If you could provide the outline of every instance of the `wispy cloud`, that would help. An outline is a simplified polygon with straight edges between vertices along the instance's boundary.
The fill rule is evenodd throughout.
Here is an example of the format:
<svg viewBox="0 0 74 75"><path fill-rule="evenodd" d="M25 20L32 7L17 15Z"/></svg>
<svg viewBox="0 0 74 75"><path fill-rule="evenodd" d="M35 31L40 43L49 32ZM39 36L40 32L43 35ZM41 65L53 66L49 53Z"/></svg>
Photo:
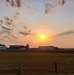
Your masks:
<svg viewBox="0 0 74 75"><path fill-rule="evenodd" d="M37 34L31 32L31 30L26 30L28 31L19 31L19 34L21 34L25 36L32 35L30 36L35 35Z"/></svg>
<svg viewBox="0 0 74 75"><path fill-rule="evenodd" d="M52 6L54 5L49 3L49 2L46 2L45 5L45 14L52 14L54 12L52 10L54 6Z"/></svg>
<svg viewBox="0 0 74 75"><path fill-rule="evenodd" d="M20 8L22 5L22 1L20 0L6 0L6 2L10 4L12 7L16 7Z"/></svg>
<svg viewBox="0 0 74 75"><path fill-rule="evenodd" d="M21 31L19 33L25 36L30 35L31 35L29 32Z"/></svg>
<svg viewBox="0 0 74 75"><path fill-rule="evenodd" d="M55 4L55 5L60 6L64 6L66 2L65 0L61 0L56 3Z"/></svg>
<svg viewBox="0 0 74 75"><path fill-rule="evenodd" d="M0 19L0 28L1 30L0 30L0 38L2 41L5 41L6 40L6 43L7 41L10 41L10 42L17 41L17 43L19 38L23 35L26 37L27 35L30 35L30 36L35 35L34 33L31 32L31 30L28 28L28 25L23 21L20 19L20 16L21 14L17 11L9 17L8 16L4 16L2 17L3 19ZM18 24L20 24L21 25L21 27L18 27ZM20 37L18 36L18 34L21 34ZM15 30L15 27L16 27L16 30ZM20 29L21 31L19 32ZM18 21L18 23L16 23ZM17 33L15 31L17 31ZM15 16L15 17L14 16ZM21 29L22 29L22 30ZM20 42L20 41L19 42Z"/></svg>
<svg viewBox="0 0 74 75"><path fill-rule="evenodd" d="M15 38L13 31L14 29L13 23L13 19L9 18L11 17L3 16L3 21L1 18L0 23L1 23L0 27L1 31L0 32L0 39L4 38L2 39L6 38L4 39L8 38L5 36L10 36L14 38Z"/></svg>
<svg viewBox="0 0 74 75"><path fill-rule="evenodd" d="M53 11L51 10L45 10L45 14L53 14Z"/></svg>
<svg viewBox="0 0 74 75"><path fill-rule="evenodd" d="M1 24L3 24L3 20L1 18L0 23Z"/></svg>
<svg viewBox="0 0 74 75"><path fill-rule="evenodd" d="M74 30L67 30L69 31L65 31L55 35L52 37L59 37L69 35L74 34Z"/></svg>
<svg viewBox="0 0 74 75"><path fill-rule="evenodd" d="M11 37L13 36L7 35L5 34L4 36L0 37L1 42L2 41L9 42L19 42L15 39L17 38Z"/></svg>
<svg viewBox="0 0 74 75"><path fill-rule="evenodd" d="M9 6L14 7L15 7L19 8L24 7L30 8L31 6L27 4L27 3L22 0L6 0L7 3L6 4L7 7L11 7Z"/></svg>
<svg viewBox="0 0 74 75"><path fill-rule="evenodd" d="M66 0L52 0L52 3L49 1L45 3L45 14L52 14L53 12L53 8L57 6L64 6L66 2Z"/></svg>

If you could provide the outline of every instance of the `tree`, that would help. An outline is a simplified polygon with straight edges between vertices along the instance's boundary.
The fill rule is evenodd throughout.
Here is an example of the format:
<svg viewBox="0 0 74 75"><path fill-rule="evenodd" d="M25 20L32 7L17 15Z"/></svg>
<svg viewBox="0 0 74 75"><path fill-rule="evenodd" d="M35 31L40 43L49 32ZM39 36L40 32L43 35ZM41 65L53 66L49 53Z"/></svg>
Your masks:
<svg viewBox="0 0 74 75"><path fill-rule="evenodd" d="M29 49L29 44L27 44L26 47L26 49Z"/></svg>

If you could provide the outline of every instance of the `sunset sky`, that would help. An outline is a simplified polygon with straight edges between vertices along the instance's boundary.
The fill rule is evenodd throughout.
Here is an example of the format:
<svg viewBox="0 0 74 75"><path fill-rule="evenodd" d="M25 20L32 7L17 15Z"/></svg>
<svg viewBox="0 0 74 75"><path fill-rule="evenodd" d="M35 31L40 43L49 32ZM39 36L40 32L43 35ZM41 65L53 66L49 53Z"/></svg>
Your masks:
<svg viewBox="0 0 74 75"><path fill-rule="evenodd" d="M12 6L8 4L7 6L6 0L0 0L0 24L1 22L0 27L0 43L4 44L8 46L8 45L17 44L22 45L20 44L24 45L29 44L31 48L32 47L37 47L41 45L43 46L44 45L50 46L52 45L60 47L65 47L65 48L69 47L70 48L74 47L74 0L66 0L65 4L64 5L56 4L56 2L53 2L55 0L21 0L23 1L22 6L21 8L16 7L12 7ZM57 5L54 5L54 8L48 7L48 10L50 10L46 15L45 10L45 4L48 3L53 3ZM1 33L3 30L3 26L8 28L11 29L9 33L8 31L6 34L5 30L3 31L5 32ZM7 18L11 19L11 23L12 23L14 24L9 24L12 26L7 25L8 23L6 18L4 17L9 17ZM41 36L44 36L44 38L41 38ZM57 0L55 1L59 1L61 0ZM25 34L28 33L27 35ZM4 23L1 23L2 22Z"/></svg>

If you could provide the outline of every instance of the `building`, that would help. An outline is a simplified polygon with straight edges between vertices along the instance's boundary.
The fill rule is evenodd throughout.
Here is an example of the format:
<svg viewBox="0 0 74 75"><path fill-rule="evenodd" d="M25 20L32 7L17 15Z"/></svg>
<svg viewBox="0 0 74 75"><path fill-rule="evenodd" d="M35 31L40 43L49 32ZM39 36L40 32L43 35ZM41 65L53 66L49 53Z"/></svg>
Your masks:
<svg viewBox="0 0 74 75"><path fill-rule="evenodd" d="M39 46L38 48L41 50L54 50L56 48L53 46Z"/></svg>
<svg viewBox="0 0 74 75"><path fill-rule="evenodd" d="M7 50L7 47L4 45L0 44L0 50Z"/></svg>
<svg viewBox="0 0 74 75"><path fill-rule="evenodd" d="M11 45L10 44L9 49L17 49L23 50L27 49L25 50L29 49L29 44L25 45L27 46L21 45Z"/></svg>
<svg viewBox="0 0 74 75"><path fill-rule="evenodd" d="M20 45L11 45L10 44L9 49L14 49L25 50L26 48L26 46Z"/></svg>

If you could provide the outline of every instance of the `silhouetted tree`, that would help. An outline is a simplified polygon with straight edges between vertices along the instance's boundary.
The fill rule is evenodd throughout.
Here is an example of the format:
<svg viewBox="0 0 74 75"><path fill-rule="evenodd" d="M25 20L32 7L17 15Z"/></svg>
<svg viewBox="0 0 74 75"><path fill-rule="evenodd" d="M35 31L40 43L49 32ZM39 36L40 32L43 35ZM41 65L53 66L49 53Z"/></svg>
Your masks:
<svg viewBox="0 0 74 75"><path fill-rule="evenodd" d="M3 46L1 43L0 46Z"/></svg>
<svg viewBox="0 0 74 75"><path fill-rule="evenodd" d="M27 44L26 47L26 49L29 49L29 44Z"/></svg>
<svg viewBox="0 0 74 75"><path fill-rule="evenodd" d="M55 47L55 49L60 49L57 47Z"/></svg>

